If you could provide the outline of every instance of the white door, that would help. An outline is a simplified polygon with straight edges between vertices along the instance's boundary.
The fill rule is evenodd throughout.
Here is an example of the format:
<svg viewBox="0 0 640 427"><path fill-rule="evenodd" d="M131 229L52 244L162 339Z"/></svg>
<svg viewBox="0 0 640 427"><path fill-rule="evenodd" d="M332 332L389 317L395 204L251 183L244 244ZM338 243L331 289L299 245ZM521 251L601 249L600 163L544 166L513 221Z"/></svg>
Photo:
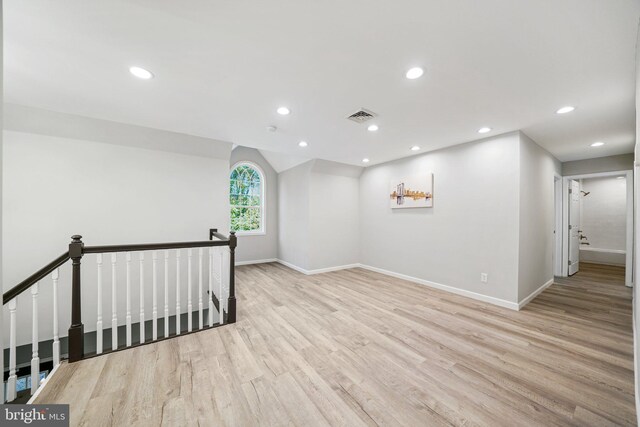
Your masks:
<svg viewBox="0 0 640 427"><path fill-rule="evenodd" d="M580 233L580 185L578 181L574 180L570 180L569 185L569 268L568 274L573 275L579 271L579 263Z"/></svg>

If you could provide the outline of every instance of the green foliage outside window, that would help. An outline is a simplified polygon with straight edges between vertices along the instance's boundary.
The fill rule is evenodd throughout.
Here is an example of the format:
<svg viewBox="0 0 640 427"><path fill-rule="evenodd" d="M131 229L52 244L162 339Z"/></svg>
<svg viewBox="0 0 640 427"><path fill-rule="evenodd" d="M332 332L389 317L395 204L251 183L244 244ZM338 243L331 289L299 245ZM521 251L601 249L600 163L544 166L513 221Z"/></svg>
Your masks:
<svg viewBox="0 0 640 427"><path fill-rule="evenodd" d="M261 230L262 206L262 184L259 172L248 165L240 165L231 172L230 181L231 231L257 231Z"/></svg>

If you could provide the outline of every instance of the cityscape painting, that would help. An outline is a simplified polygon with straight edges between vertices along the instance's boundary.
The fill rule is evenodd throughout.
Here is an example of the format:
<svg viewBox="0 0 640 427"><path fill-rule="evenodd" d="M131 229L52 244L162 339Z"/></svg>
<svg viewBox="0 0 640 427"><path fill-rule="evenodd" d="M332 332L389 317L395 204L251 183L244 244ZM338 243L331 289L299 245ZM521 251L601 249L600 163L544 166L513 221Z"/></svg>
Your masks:
<svg viewBox="0 0 640 427"><path fill-rule="evenodd" d="M392 180L390 186L390 206L392 209L401 208L424 208L433 207L433 174L418 175L402 179Z"/></svg>

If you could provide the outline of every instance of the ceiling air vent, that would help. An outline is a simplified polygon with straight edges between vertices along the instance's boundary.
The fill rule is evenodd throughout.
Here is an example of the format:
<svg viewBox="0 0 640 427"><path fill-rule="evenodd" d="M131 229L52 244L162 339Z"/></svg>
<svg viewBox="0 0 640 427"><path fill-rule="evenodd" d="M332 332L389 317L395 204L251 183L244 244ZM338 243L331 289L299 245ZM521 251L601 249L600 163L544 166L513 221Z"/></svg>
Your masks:
<svg viewBox="0 0 640 427"><path fill-rule="evenodd" d="M357 123L364 123L376 117L378 115L377 114L371 111L370 111L363 108L358 111L354 113L347 117L347 119L351 120Z"/></svg>

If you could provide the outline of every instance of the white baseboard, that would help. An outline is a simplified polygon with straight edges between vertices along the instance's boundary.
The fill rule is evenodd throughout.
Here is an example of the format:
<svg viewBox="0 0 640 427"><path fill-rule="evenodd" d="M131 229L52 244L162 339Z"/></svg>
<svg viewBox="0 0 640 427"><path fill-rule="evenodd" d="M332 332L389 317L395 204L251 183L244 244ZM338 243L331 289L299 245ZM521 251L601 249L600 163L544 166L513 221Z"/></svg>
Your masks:
<svg viewBox="0 0 640 427"><path fill-rule="evenodd" d="M454 287L422 279L417 278L403 274L390 271L368 265L360 264L360 267L365 269L412 282L448 292L481 301L493 304L502 307L514 310L519 310L519 306L517 303L497 298L484 295Z"/></svg>
<svg viewBox="0 0 640 427"><path fill-rule="evenodd" d="M319 269L311 270L307 270L281 259L275 261L301 273L307 275L312 275L353 268L361 268L383 274L389 276L409 281L473 299L517 311L521 309L549 286L553 284L554 280L552 278L524 299L518 303L505 300L450 286L398 273L380 268L358 263ZM268 263L273 261L264 261Z"/></svg>
<svg viewBox="0 0 640 427"><path fill-rule="evenodd" d="M36 391L30 398L27 403L28 404L32 404L39 395L40 393L46 386L53 376L57 371L60 365L59 363L58 365L54 367L47 377L41 384Z"/></svg>
<svg viewBox="0 0 640 427"><path fill-rule="evenodd" d="M537 289L528 296L518 303L518 310L520 310L537 296L554 283L554 279L552 278Z"/></svg>
<svg viewBox="0 0 640 427"><path fill-rule="evenodd" d="M354 263L356 264L351 264L324 268L311 270L307 270L288 262L283 260L278 259L275 261L306 275L312 275L324 273L341 270L355 268L360 267L360 264Z"/></svg>
<svg viewBox="0 0 640 427"><path fill-rule="evenodd" d="M283 265L299 272L306 275L309 275L309 271L295 265L286 261L279 259L277 259L277 262Z"/></svg>
<svg viewBox="0 0 640 427"><path fill-rule="evenodd" d="M236 261L235 264L236 266L247 265L257 264L266 263L276 262L279 261L275 258L270 258L272 259L251 260L247 261Z"/></svg>

